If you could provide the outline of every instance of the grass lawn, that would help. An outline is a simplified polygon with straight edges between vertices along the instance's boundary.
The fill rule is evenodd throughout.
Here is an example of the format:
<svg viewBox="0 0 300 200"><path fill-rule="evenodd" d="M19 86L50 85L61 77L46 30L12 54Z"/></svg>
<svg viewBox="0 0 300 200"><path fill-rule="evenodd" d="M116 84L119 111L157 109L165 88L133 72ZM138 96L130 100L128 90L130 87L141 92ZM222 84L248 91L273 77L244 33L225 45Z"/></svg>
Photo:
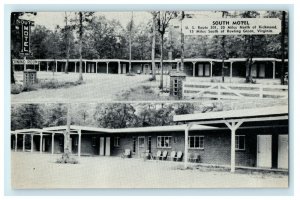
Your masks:
<svg viewBox="0 0 300 200"><path fill-rule="evenodd" d="M227 170L217 170L213 168L193 167L193 169L182 170L183 162L159 161L144 161L141 159L123 159L119 157L83 157L79 158L79 164L59 164L55 163L56 159L61 155L42 154L25 152L12 152L11 167L11 179L13 188L262 188L276 188L288 186L288 176L283 174L278 174L263 172L250 173L249 171L241 171L239 170L235 173L231 173Z"/></svg>

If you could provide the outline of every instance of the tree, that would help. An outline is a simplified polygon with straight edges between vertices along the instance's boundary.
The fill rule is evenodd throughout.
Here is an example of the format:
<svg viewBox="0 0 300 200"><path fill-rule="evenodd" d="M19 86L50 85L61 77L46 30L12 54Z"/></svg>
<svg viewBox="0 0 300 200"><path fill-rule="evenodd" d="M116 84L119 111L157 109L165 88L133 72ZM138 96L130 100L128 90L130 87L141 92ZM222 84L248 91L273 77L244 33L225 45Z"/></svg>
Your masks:
<svg viewBox="0 0 300 200"><path fill-rule="evenodd" d="M20 105L16 105L12 106L11 111L12 109L11 116L11 130L22 129L38 128L42 128L43 122L43 112L39 105L40 104L24 104Z"/></svg>
<svg viewBox="0 0 300 200"><path fill-rule="evenodd" d="M82 45L83 41L84 27L86 23L91 23L93 14L95 13L91 12L78 12L78 16L79 18L77 22L78 23L77 27L78 25L79 42L79 55L80 59L79 74L79 81L83 81L82 70Z"/></svg>
<svg viewBox="0 0 300 200"><path fill-rule="evenodd" d="M119 128L134 127L137 123L137 115L135 114L136 110L134 108L131 104L109 104L107 105L103 104L99 104L96 108L95 110L94 117L97 122L99 127L110 128Z"/></svg>
<svg viewBox="0 0 300 200"><path fill-rule="evenodd" d="M163 55L164 41L164 37L165 33L170 21L171 20L177 17L177 12L173 11L158 11L157 13L156 20L157 26L156 28L160 35L160 42L161 50L160 63L161 71L160 85L159 87L162 91L163 89Z"/></svg>
<svg viewBox="0 0 300 200"><path fill-rule="evenodd" d="M129 24L128 22L127 28L129 36L129 73L131 73L131 61L132 55L131 56L132 51L131 53L132 47L132 35L134 23L133 20L133 11L131 17Z"/></svg>
<svg viewBox="0 0 300 200"><path fill-rule="evenodd" d="M66 54L66 59L67 59L65 67L65 73L68 73L69 60L70 56L71 37L72 31L72 26L71 26L68 24L69 20L69 16L67 12L65 12L65 19L64 17L65 24L64 28L62 30L64 37L66 52L65 50Z"/></svg>
<svg viewBox="0 0 300 200"><path fill-rule="evenodd" d="M155 44L156 37L155 39L156 33L156 19L157 13L155 12L151 12L152 16L152 45L151 52L152 74L152 79L155 80L156 80L156 73L155 56L155 46L156 42Z"/></svg>

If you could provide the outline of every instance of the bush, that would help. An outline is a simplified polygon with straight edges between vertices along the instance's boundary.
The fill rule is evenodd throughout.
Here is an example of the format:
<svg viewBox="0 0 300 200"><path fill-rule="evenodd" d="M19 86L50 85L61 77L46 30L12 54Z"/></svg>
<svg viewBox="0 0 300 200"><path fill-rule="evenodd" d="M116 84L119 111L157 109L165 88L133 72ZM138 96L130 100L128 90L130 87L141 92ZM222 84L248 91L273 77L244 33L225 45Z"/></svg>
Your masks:
<svg viewBox="0 0 300 200"><path fill-rule="evenodd" d="M37 84L33 84L31 85L27 85L23 86L23 88L22 92L26 92L33 91L37 90L38 86Z"/></svg>
<svg viewBox="0 0 300 200"><path fill-rule="evenodd" d="M56 163L67 164L78 164L79 162L74 158L70 157L70 155L66 153L64 153L61 158L57 159Z"/></svg>
<svg viewBox="0 0 300 200"><path fill-rule="evenodd" d="M135 76L135 73L131 72L130 72L125 75L127 76Z"/></svg>
<svg viewBox="0 0 300 200"><path fill-rule="evenodd" d="M21 84L11 84L11 94L18 94L22 92L23 88Z"/></svg>

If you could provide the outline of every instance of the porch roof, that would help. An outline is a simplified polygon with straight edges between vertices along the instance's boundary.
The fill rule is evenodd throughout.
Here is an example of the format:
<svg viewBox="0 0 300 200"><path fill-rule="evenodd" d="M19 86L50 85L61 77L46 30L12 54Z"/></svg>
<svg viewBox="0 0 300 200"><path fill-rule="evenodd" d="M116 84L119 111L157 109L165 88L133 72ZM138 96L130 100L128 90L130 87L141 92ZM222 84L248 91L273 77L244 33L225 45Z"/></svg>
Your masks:
<svg viewBox="0 0 300 200"><path fill-rule="evenodd" d="M279 120L288 118L288 107L287 105L285 106L278 106L268 107L249 109L237 110L233 110L217 112L201 113L193 114L179 115L175 115L173 120L178 122L183 121L187 122L190 121L205 121L207 122L212 120L225 120L242 119L246 121L263 121L268 117L277 117L276 119L278 118Z"/></svg>
<svg viewBox="0 0 300 200"><path fill-rule="evenodd" d="M72 125L70 126L71 132L80 130L83 131L99 132L106 133L129 133L148 132L160 132L179 131L184 131L186 126L187 125L182 124L182 125L162 126L139 127L127 128L120 128L116 129L102 128L95 127L81 126ZM216 127L200 125L195 125L189 130L208 130L219 129ZM43 128L43 131L50 131L52 132L66 130L67 126L58 126L54 127L51 127Z"/></svg>

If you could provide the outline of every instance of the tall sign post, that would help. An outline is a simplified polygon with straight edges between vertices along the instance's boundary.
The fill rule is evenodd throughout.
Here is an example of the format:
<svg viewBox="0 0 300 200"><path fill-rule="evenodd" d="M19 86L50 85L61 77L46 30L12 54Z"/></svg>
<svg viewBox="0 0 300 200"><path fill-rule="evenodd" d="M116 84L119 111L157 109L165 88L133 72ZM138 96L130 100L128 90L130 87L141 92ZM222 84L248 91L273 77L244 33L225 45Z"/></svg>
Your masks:
<svg viewBox="0 0 300 200"><path fill-rule="evenodd" d="M20 19L19 20L18 18L17 23L20 27L21 33L21 49L19 53L20 56L23 56L24 60L24 72L26 69L26 57L31 56L33 55L30 48L30 40L31 30L31 26L34 26L34 22L32 21Z"/></svg>

